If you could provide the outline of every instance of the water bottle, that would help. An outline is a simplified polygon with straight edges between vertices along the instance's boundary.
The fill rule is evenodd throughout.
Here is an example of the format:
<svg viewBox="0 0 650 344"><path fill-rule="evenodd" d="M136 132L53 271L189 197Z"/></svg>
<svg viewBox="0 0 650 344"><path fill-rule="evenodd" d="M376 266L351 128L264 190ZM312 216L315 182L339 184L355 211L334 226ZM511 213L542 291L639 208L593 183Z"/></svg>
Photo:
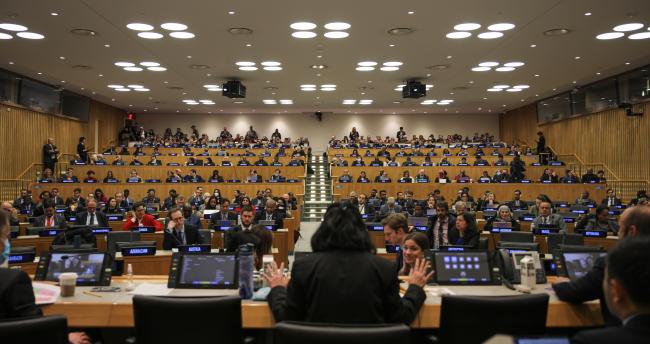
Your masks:
<svg viewBox="0 0 650 344"><path fill-rule="evenodd" d="M254 260L253 255L254 249L254 245L249 243L244 245L239 246L239 294L242 299L248 299L252 298L254 285L253 282L254 272L253 274L254 264Z"/></svg>
<svg viewBox="0 0 650 344"><path fill-rule="evenodd" d="M520 262L521 270L521 284L531 289L535 289L536 285L536 271L533 257L528 256L523 257Z"/></svg>

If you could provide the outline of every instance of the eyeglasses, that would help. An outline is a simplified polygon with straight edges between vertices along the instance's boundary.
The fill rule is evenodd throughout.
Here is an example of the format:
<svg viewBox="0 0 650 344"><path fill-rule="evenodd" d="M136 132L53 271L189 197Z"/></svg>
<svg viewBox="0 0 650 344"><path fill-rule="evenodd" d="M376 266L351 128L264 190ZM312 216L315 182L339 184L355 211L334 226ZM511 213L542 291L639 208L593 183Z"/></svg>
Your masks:
<svg viewBox="0 0 650 344"><path fill-rule="evenodd" d="M172 218L173 221L177 221L182 219L185 217L181 216L179 216L175 218Z"/></svg>

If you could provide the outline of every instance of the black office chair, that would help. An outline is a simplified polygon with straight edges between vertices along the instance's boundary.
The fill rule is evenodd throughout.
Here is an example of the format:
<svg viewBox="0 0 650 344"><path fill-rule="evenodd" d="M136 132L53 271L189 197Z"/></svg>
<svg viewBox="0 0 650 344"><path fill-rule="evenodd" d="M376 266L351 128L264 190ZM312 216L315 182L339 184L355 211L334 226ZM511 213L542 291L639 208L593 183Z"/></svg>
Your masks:
<svg viewBox="0 0 650 344"><path fill-rule="evenodd" d="M238 296L194 298L172 298L135 295L133 299L133 307L137 344L162 343L204 343L241 344L243 339L241 308L241 300Z"/></svg>
<svg viewBox="0 0 650 344"><path fill-rule="evenodd" d="M117 231L115 232L108 232L106 237L107 243L107 252L113 254L117 251L117 242L123 242L140 241L140 233L129 231Z"/></svg>
<svg viewBox="0 0 650 344"><path fill-rule="evenodd" d="M483 250L487 250L488 248L489 238L485 237L481 237L479 238L478 249Z"/></svg>
<svg viewBox="0 0 650 344"><path fill-rule="evenodd" d="M440 313L440 343L461 343L465 344L482 343L494 334L525 335L544 335L548 308L549 294L543 293L541 294L491 297L471 296L457 296L443 295Z"/></svg>
<svg viewBox="0 0 650 344"><path fill-rule="evenodd" d="M212 242L211 231L208 229L199 229L199 234L202 239L202 242L205 244L211 244Z"/></svg>
<svg viewBox="0 0 650 344"><path fill-rule="evenodd" d="M15 254L36 253L36 247L34 246L27 246L19 247L13 246L11 247L10 248L10 253Z"/></svg>
<svg viewBox="0 0 650 344"><path fill-rule="evenodd" d="M580 246L584 245L584 238L581 234L569 233L550 233L547 237L547 242L548 252L551 253L558 249L560 244L567 245L573 245Z"/></svg>
<svg viewBox="0 0 650 344"><path fill-rule="evenodd" d="M4 321L0 322L0 337L3 343L40 343L63 344L68 344L67 323L66 317L59 315L42 317L23 320L9 321Z"/></svg>
<svg viewBox="0 0 650 344"><path fill-rule="evenodd" d="M315 344L329 344L333 343L340 344L364 343L383 344L403 344L410 343L410 330L405 324L377 325L369 325L355 326L332 324L311 324L295 322L281 322L276 325L274 342L284 344L302 344L306 343Z"/></svg>
<svg viewBox="0 0 650 344"><path fill-rule="evenodd" d="M526 232L515 231L511 232L506 232L500 233L500 241L511 242L533 242L534 240L534 236L532 232Z"/></svg>

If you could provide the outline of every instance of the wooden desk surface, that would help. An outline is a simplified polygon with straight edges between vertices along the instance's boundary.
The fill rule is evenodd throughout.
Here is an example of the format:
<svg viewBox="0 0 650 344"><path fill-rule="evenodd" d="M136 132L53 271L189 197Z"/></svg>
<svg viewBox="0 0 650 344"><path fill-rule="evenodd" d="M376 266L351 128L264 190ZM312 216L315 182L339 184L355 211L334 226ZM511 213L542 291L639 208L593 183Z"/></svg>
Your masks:
<svg viewBox="0 0 650 344"><path fill-rule="evenodd" d="M44 315L63 314L68 317L68 325L72 327L133 327L132 296L125 292L113 293L100 293L101 297L88 295L82 293L92 287L77 287L76 296L68 298L59 298L56 303L42 307ZM533 293L550 293L549 309L547 319L547 327L588 327L602 325L599 302L595 301L576 306L558 300L550 288L549 284L538 286ZM441 287L426 287L427 299L418 316L410 326L414 328L438 328L440 319L440 295ZM267 303L262 302L242 301L242 323L244 328L272 328L275 322ZM470 295L493 296L516 295L517 293L500 286L443 287L458 295ZM166 276L135 276L136 283L167 283ZM112 286L124 286L126 281L122 278L114 278Z"/></svg>

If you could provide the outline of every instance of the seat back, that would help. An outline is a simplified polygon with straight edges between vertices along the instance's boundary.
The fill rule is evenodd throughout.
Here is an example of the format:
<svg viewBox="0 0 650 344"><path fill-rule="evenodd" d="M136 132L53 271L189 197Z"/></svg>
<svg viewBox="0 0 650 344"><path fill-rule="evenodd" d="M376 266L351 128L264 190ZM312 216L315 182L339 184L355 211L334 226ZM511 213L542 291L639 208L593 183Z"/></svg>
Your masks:
<svg viewBox="0 0 650 344"><path fill-rule="evenodd" d="M440 320L441 343L461 343L465 344L482 343L496 333L519 336L530 335L540 335L544 334L546 323L549 295L545 293L539 294L491 297L443 295L442 298Z"/></svg>
<svg viewBox="0 0 650 344"><path fill-rule="evenodd" d="M117 231L113 232L107 232L107 252L113 254L117 251L117 242L123 242L140 241L140 233L136 232L128 231Z"/></svg>
<svg viewBox="0 0 650 344"><path fill-rule="evenodd" d="M212 242L211 231L208 229L199 229L199 235L201 238L203 243L206 244L211 244Z"/></svg>
<svg viewBox="0 0 650 344"><path fill-rule="evenodd" d="M567 245L575 245L579 246L584 245L584 238L581 234L569 233L550 233L547 237L548 252L551 253L558 249L560 244Z"/></svg>
<svg viewBox="0 0 650 344"><path fill-rule="evenodd" d="M487 250L488 248L489 238L485 237L481 237L479 238L478 249L483 250Z"/></svg>
<svg viewBox="0 0 650 344"><path fill-rule="evenodd" d="M242 332L241 299L236 296L221 297L187 298L159 297L136 295L133 299L133 307L137 344L162 343L204 343L241 344L243 336Z"/></svg>
<svg viewBox="0 0 650 344"><path fill-rule="evenodd" d="M67 320L64 316L58 315L53 316L41 317L23 320L9 321L4 321L0 322L0 337L3 343L39 343L68 344L67 324Z"/></svg>
<svg viewBox="0 0 650 344"><path fill-rule="evenodd" d="M511 232L506 232L500 233L500 241L511 242L533 242L534 240L534 236L532 232L524 232L515 231Z"/></svg>
<svg viewBox="0 0 650 344"><path fill-rule="evenodd" d="M302 344L306 343L315 344L329 344L333 343L340 344L364 343L383 344L403 344L410 343L410 330L405 324L377 325L357 325L353 326L338 324L321 324L290 322L279 322L275 328L275 343L290 344Z"/></svg>

